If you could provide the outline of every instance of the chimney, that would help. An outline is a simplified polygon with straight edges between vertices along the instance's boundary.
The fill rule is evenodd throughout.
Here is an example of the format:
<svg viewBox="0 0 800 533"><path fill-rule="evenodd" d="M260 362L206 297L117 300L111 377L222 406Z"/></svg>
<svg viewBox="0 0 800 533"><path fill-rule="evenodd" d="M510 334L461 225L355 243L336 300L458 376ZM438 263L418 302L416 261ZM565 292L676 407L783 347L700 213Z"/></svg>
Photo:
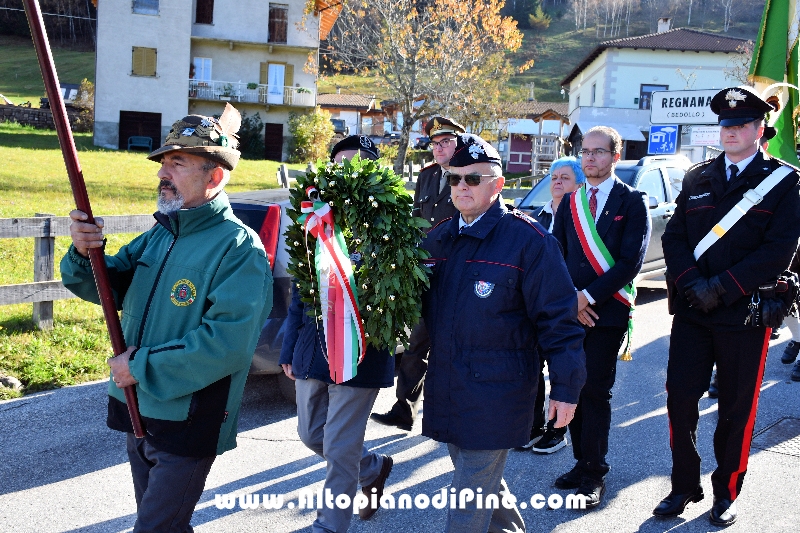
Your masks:
<svg viewBox="0 0 800 533"><path fill-rule="evenodd" d="M664 18L659 18L658 21L658 28L657 33L660 33L665 32L670 30L671 22L671 18L666 17Z"/></svg>

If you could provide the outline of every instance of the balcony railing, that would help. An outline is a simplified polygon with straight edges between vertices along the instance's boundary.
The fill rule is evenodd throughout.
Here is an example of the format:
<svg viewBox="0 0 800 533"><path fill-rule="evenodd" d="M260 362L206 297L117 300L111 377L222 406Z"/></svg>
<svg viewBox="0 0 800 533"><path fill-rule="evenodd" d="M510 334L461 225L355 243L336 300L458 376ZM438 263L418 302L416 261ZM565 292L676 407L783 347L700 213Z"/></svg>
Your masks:
<svg viewBox="0 0 800 533"><path fill-rule="evenodd" d="M190 79L188 89L189 98L204 100L219 100L277 105L311 107L315 106L315 94L313 89L302 87L288 87L259 84L252 88L254 84L210 80L206 81Z"/></svg>

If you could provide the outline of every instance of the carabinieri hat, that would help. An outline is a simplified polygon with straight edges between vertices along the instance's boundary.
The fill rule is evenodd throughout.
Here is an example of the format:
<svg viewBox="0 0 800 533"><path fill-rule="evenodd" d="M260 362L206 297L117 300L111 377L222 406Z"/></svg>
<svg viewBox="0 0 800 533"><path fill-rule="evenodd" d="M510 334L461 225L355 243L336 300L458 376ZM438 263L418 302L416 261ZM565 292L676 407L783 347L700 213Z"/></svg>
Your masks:
<svg viewBox="0 0 800 533"><path fill-rule="evenodd" d="M425 125L424 130L425 134L430 138L440 135L446 134L457 135L465 132L465 128L460 124L447 117L439 116L434 116L429 119Z"/></svg>
<svg viewBox="0 0 800 533"><path fill-rule="evenodd" d="M236 134L241 126L241 114L232 106L227 103L225 109L219 119L200 115L189 115L175 122L165 140L164 145L148 155L148 159L155 161L160 161L164 154L175 151L179 151L201 156L219 163L229 170L233 170L237 164L241 154L237 149L238 145L238 138Z"/></svg>
<svg viewBox="0 0 800 533"><path fill-rule="evenodd" d="M496 149L483 139L477 135L464 133L458 136L457 141L457 145L453 156L449 162L449 167L463 167L477 163L492 163L501 164L501 159L499 154Z"/></svg>
<svg viewBox="0 0 800 533"><path fill-rule="evenodd" d="M378 149L374 142L367 135L351 135L338 142L331 150L330 159L333 161L337 153L346 150L359 150L371 155L376 160L381 156Z"/></svg>
<svg viewBox="0 0 800 533"><path fill-rule="evenodd" d="M731 87L718 92L712 99L710 105L711 111L718 115L718 123L722 126L735 126L758 120L763 120L768 112L773 111L772 106L748 90L738 87Z"/></svg>

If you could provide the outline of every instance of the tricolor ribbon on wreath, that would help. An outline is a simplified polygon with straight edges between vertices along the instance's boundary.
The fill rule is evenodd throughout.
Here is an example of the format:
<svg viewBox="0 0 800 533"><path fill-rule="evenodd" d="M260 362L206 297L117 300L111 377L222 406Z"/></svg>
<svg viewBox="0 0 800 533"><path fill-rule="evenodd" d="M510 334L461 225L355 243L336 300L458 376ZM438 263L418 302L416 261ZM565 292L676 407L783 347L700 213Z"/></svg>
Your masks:
<svg viewBox="0 0 800 533"><path fill-rule="evenodd" d="M599 277L615 265L615 261L597 232L595 221L591 214L587 195L584 186L571 195L571 208L573 220L582 248L590 263ZM628 325L628 331L626 347L620 359L625 360L632 360L631 353L633 326L634 305L636 294L635 287L630 282L612 296L629 308Z"/></svg>
<svg viewBox="0 0 800 533"><path fill-rule="evenodd" d="M298 219L298 223L302 224L307 238L309 233L316 238L314 260L318 283L322 318L330 376L334 383L340 384L353 378L357 373L357 366L363 358L366 350L364 328L358 308L357 290L348 251L340 228L335 225L334 215L330 205L318 199L318 190L314 187L307 187L306 194L313 201L302 201L301 206L302 215Z"/></svg>

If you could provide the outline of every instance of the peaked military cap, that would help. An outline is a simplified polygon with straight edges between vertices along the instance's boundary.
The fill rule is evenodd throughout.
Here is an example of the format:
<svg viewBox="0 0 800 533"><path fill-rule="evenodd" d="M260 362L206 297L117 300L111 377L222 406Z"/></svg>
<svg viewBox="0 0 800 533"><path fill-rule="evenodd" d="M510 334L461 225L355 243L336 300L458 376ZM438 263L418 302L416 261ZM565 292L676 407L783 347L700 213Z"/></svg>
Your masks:
<svg viewBox="0 0 800 533"><path fill-rule="evenodd" d="M457 145L453 156L449 162L449 167L463 167L477 163L492 163L501 164L501 159L499 154L496 149L483 139L477 135L464 133L458 136L457 141Z"/></svg>
<svg viewBox="0 0 800 533"><path fill-rule="evenodd" d="M763 120L768 112L773 110L772 106L748 90L738 87L722 89L712 99L710 105L711 111L718 115L718 123L722 126L735 126L758 120Z"/></svg>
<svg viewBox="0 0 800 533"><path fill-rule="evenodd" d="M338 142L331 150L330 159L333 161L337 153L346 150L359 150L372 156L371 159L377 160L380 156L379 150L373 141L367 135L351 135Z"/></svg>
<svg viewBox="0 0 800 533"><path fill-rule="evenodd" d="M436 136L446 134L458 135L459 134L465 133L465 128L460 124L447 117L439 116L435 116L430 118L425 125L424 132L431 139Z"/></svg>
<svg viewBox="0 0 800 533"><path fill-rule="evenodd" d="M232 106L228 103L219 119L201 115L189 115L175 122L161 147L148 155L148 159L159 162L165 153L177 151L198 155L219 163L229 170L234 169L240 157L240 152L236 149L238 145L238 138L236 134L241 126L241 114Z"/></svg>

